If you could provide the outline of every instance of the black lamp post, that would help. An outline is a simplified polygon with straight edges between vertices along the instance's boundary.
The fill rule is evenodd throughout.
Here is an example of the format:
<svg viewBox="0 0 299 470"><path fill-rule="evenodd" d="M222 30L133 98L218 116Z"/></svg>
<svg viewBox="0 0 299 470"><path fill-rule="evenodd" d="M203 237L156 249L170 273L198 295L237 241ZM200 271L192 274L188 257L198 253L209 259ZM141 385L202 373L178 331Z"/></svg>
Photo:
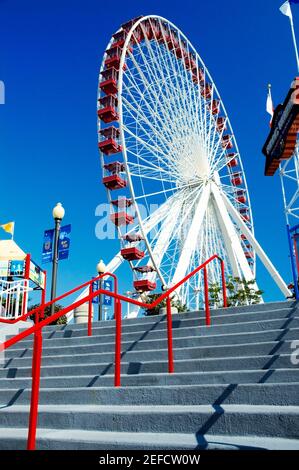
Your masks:
<svg viewBox="0 0 299 470"><path fill-rule="evenodd" d="M106 266L102 259L97 265L96 270L97 268L98 275L104 274L106 271ZM100 293L99 297L98 308L98 320L101 321L102 321L103 317L102 313L102 296ZM102 289L102 277L99 281L99 289Z"/></svg>
<svg viewBox="0 0 299 470"><path fill-rule="evenodd" d="M58 248L61 222L65 214L65 211L61 203L57 203L53 210L53 217L55 221L54 244L53 251L52 272L51 295L51 301L55 299L56 297L57 274L58 266ZM55 304L51 304L51 316L55 311Z"/></svg>

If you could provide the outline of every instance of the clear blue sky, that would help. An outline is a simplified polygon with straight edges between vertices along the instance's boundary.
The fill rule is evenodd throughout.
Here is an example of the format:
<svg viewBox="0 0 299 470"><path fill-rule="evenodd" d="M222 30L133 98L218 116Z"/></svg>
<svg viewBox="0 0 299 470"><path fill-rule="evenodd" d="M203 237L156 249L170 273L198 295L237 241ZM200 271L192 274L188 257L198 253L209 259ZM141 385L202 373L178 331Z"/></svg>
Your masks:
<svg viewBox="0 0 299 470"><path fill-rule="evenodd" d="M71 258L59 264L59 293L80 283L94 274L95 266L100 257L108 261L119 248L118 241L98 241L94 233L96 222L95 207L107 199L102 185L97 146L96 117L96 100L98 73L103 53L111 35L124 21L141 14L159 14L174 22L189 38L207 65L221 93L233 126L242 156L251 196L257 238L287 281L291 279L280 186L278 177L268 178L263 177L264 161L261 149L269 128L269 119L265 111L267 83L272 82L274 102L282 100L296 72L296 68L288 19L278 11L283 0L225 0L204 1L150 0L110 1L80 0L0 0L0 79L6 84L6 104L0 106L0 139L1 183L0 224L14 219L16 223L15 240L40 263L43 231L52 225L51 208L60 200L66 208L65 222L73 224ZM260 265L257 280L266 293L266 299L280 299L280 294ZM299 36L299 6L294 6L294 21ZM129 279L123 276L122 289L129 287Z"/></svg>

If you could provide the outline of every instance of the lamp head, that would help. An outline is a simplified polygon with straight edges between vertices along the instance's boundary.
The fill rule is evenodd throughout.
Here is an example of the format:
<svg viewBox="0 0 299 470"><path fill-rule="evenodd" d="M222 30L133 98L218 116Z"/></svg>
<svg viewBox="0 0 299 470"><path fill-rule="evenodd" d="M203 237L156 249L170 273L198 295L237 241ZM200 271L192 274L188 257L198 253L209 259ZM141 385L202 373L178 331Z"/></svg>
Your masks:
<svg viewBox="0 0 299 470"><path fill-rule="evenodd" d="M57 204L54 208L52 212L53 216L54 219L61 220L64 218L65 212L65 211L61 203L57 203Z"/></svg>
<svg viewBox="0 0 299 470"><path fill-rule="evenodd" d="M104 260L100 260L96 267L97 271L99 275L104 274L106 271L106 266L104 262L102 261Z"/></svg>

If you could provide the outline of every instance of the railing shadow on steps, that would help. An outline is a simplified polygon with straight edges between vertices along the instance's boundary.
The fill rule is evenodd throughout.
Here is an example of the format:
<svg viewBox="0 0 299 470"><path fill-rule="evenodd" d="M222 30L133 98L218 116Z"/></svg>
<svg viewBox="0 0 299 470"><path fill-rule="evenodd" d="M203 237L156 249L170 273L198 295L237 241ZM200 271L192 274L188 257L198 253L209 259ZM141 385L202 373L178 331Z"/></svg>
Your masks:
<svg viewBox="0 0 299 470"><path fill-rule="evenodd" d="M42 329L66 314L78 307L88 302L88 312L87 335L92 337L92 300L100 295L106 295L114 298L115 334L115 357L114 386L118 388L121 384L121 346L122 324L122 302L127 302L146 309L154 309L162 300L166 299L167 340L168 346L168 373L174 373L174 367L171 304L171 296L177 289L200 271L203 270L204 276L204 289L205 307L206 325L210 327L211 323L209 300L208 273L207 266L215 260L219 260L221 267L221 274L223 298L223 307L227 308L227 300L224 261L216 254L210 258L187 275L179 282L158 297L155 301L150 304L143 303L119 294L117 278L115 274L107 272L77 287L49 302L42 304L38 307L24 315L14 320L0 319L1 323L14 323L35 316L35 324L11 338L0 344L0 353L27 337L33 333L32 380L27 445L27 450L35 450L36 444L36 435L38 416L39 393L40 387L40 376L42 356ZM89 292L86 296L48 317L44 319L44 312L45 308L64 299L69 296L86 287L88 287ZM114 280L114 291L109 291L102 289L94 290L94 283L104 277L112 277Z"/></svg>

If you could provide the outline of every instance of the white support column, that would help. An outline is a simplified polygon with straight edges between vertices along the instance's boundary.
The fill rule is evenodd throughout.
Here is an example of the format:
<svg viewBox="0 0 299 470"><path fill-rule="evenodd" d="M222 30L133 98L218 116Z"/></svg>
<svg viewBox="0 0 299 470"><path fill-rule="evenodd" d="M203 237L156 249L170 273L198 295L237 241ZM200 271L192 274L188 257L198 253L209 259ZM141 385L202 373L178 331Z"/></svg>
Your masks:
<svg viewBox="0 0 299 470"><path fill-rule="evenodd" d="M163 204L145 221L144 226L144 230L145 236L155 227L161 222L169 212L169 206L171 206L172 200L171 198ZM114 257L106 266L107 273L108 272L114 273L124 261L124 259L121 255L120 250ZM87 288L73 301L75 302L82 299L82 298L87 296L89 289ZM67 323L71 321L73 317L73 311L71 311L66 315L67 319ZM136 231L140 234L140 231L136 229L133 229L128 232L129 233Z"/></svg>
<svg viewBox="0 0 299 470"><path fill-rule="evenodd" d="M172 284L175 284L181 280L186 274L190 261L192 255L196 246L198 237L204 218L208 205L210 197L211 192L211 188L210 184L207 184L199 198L192 222L187 236L183 247L181 253L180 257L174 276L172 280Z"/></svg>
<svg viewBox="0 0 299 470"><path fill-rule="evenodd" d="M242 219L238 212L233 206L226 196L227 195L222 194L223 200L226 207L231 216L236 223L242 231L253 247L256 253L268 271L272 278L279 288L285 297L291 296L292 295L286 284L268 257L247 226Z"/></svg>
<svg viewBox="0 0 299 470"><path fill-rule="evenodd" d="M231 265L233 276L241 278L242 277L238 263L238 261L235 253L232 246L230 236L228 231L226 225L223 220L222 215L217 204L216 205L216 201L213 201L213 205L222 234L223 238L225 241L225 247L227 251L227 255Z"/></svg>
<svg viewBox="0 0 299 470"><path fill-rule="evenodd" d="M229 214L223 200L223 194L219 190L215 183L211 183L212 188L212 193L214 197L215 202L221 217L224 228L224 233L226 245L230 247L234 253L236 258L238 261L242 275L247 282L253 280L253 274L250 268L246 258L237 232L229 216Z"/></svg>
<svg viewBox="0 0 299 470"><path fill-rule="evenodd" d="M180 210L180 204L175 200L172 207L172 211L168 211L168 213L163 223L158 237L153 250L153 255L156 261L156 266L160 269L160 264L171 241L171 237L174 231L177 221ZM149 278L153 283L157 275L156 271L149 275Z"/></svg>

